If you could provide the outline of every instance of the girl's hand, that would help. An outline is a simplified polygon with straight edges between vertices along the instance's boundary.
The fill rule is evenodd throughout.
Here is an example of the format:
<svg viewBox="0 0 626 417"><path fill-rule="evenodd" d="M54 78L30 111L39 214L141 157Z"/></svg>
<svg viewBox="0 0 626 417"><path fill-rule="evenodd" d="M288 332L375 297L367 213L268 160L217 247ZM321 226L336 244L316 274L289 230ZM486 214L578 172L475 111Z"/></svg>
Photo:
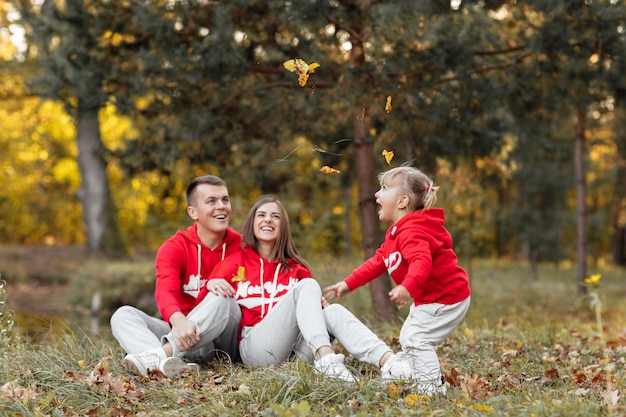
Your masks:
<svg viewBox="0 0 626 417"><path fill-rule="evenodd" d="M391 290L388 294L391 300L397 305L398 309L402 309L407 303L411 297L409 292L403 285L399 285Z"/></svg>
<svg viewBox="0 0 626 417"><path fill-rule="evenodd" d="M330 300L337 299L339 302L343 296L349 292L349 289L347 285L343 280L333 285L324 288L324 297Z"/></svg>
<svg viewBox="0 0 626 417"><path fill-rule="evenodd" d="M220 278L215 278L208 281L206 285L208 290L212 293L216 295L220 295L224 297L233 297L235 294L234 288L232 286L226 279Z"/></svg>

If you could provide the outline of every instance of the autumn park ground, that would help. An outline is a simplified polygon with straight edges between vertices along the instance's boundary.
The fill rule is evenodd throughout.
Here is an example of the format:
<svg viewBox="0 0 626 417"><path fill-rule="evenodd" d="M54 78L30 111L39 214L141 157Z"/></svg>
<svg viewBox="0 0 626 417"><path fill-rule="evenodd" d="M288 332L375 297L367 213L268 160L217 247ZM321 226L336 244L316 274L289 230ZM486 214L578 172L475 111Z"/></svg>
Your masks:
<svg viewBox="0 0 626 417"><path fill-rule="evenodd" d="M525 416L626 416L626 271L613 267L593 268L592 274L601 274L598 282L590 287L587 298L577 297L574 264L540 265L538 278L533 281L528 264L498 260L474 260L463 263L471 275L472 304L465 320L438 349L448 389L447 396L430 398L417 395L409 383L382 383L378 369L348 357L347 363L361 379L352 385L322 378L307 364L294 360L282 366L262 370L250 369L223 361L204 364L200 373L171 381L158 372L146 377L130 376L122 367L123 352L109 334L107 301L121 297L104 289L119 286L119 280L139 282L143 292L149 292L153 254L138 255L131 261L92 260L81 247L0 247L0 271L8 301L0 320L0 415L79 416L401 416L419 415L438 416L520 415ZM360 289L342 301L397 350L399 324L384 324L374 320L368 289ZM349 272L360 260L313 260L313 266L322 284L330 283ZM94 289L101 287L103 301L95 325L89 309ZM14 312L15 326L7 333L8 311Z"/></svg>

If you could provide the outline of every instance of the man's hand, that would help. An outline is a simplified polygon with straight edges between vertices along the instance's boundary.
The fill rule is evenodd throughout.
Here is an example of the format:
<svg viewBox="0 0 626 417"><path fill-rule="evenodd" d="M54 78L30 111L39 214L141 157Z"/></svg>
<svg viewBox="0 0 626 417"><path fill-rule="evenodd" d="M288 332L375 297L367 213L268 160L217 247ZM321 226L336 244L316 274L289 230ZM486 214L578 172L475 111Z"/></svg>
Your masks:
<svg viewBox="0 0 626 417"><path fill-rule="evenodd" d="M337 301L340 301L342 297L350 291L347 285L343 280L333 285L328 286L324 288L324 297L330 300L337 299Z"/></svg>
<svg viewBox="0 0 626 417"><path fill-rule="evenodd" d="M188 320L185 315L180 312L176 312L171 315L169 321L172 327L172 333L174 342L180 351L188 351L194 348L199 341L201 336L201 332L198 326L194 323Z"/></svg>
<svg viewBox="0 0 626 417"><path fill-rule="evenodd" d="M398 285L398 286L391 290L388 294L391 300L397 305L398 309L402 308L406 305L410 298L410 294L408 290L402 285Z"/></svg>

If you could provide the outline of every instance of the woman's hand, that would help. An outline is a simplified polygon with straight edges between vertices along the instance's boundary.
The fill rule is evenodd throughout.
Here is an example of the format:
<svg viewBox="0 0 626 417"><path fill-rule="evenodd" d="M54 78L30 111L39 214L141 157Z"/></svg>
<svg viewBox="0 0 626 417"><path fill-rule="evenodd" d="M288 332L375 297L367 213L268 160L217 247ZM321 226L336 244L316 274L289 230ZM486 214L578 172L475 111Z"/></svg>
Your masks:
<svg viewBox="0 0 626 417"><path fill-rule="evenodd" d="M235 294L234 288L232 286L226 279L220 278L215 278L208 281L206 285L209 292L216 295L220 295L224 297L233 297Z"/></svg>

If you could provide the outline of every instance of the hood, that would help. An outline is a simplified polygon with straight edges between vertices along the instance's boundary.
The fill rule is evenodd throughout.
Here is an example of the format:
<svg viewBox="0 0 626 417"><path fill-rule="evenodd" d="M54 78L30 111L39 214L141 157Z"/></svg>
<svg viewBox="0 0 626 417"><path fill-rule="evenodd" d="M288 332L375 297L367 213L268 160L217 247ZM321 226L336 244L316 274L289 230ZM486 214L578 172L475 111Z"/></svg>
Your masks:
<svg viewBox="0 0 626 417"><path fill-rule="evenodd" d="M450 234L445 227L445 219L444 210L440 208L431 208L424 210L418 210L406 215L395 224L390 227L387 233L387 237L393 240L401 234L410 233L415 233L419 235L427 235L442 243L444 247L452 248L452 239Z"/></svg>
<svg viewBox="0 0 626 417"><path fill-rule="evenodd" d="M176 232L176 235L185 239L194 245L199 245L204 248L209 249L202 243L198 237L197 232L197 224L195 223L184 230L180 230ZM220 250L225 251L225 248L237 242L238 236L231 228L227 228L224 238L221 244L213 250L215 251Z"/></svg>

